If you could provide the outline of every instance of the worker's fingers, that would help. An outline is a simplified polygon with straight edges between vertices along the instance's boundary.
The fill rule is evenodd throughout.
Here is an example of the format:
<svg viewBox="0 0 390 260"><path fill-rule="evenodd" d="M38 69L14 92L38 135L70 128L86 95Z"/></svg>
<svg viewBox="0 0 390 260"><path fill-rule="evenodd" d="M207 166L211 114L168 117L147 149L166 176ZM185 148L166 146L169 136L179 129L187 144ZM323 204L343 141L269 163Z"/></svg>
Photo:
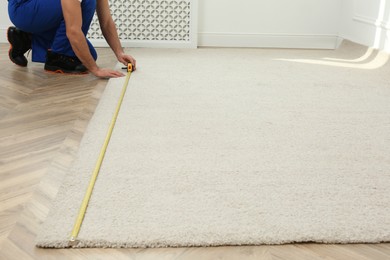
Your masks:
<svg viewBox="0 0 390 260"><path fill-rule="evenodd" d="M95 76L101 78L114 78L126 76L123 73L115 70L107 69L100 69L94 73Z"/></svg>
<svg viewBox="0 0 390 260"><path fill-rule="evenodd" d="M130 61L133 67L133 70L136 70L136 60L132 57L130 55Z"/></svg>
<svg viewBox="0 0 390 260"><path fill-rule="evenodd" d="M131 61L133 67L133 71L136 70L136 61L137 60L133 59Z"/></svg>
<svg viewBox="0 0 390 260"><path fill-rule="evenodd" d="M127 63L131 63L133 67L133 71L136 70L136 61L131 55L123 54L123 55L119 57L119 61L125 65L127 65Z"/></svg>
<svg viewBox="0 0 390 260"><path fill-rule="evenodd" d="M117 71L113 70L115 71L111 71L112 78L113 77L122 77L126 75L121 72Z"/></svg>

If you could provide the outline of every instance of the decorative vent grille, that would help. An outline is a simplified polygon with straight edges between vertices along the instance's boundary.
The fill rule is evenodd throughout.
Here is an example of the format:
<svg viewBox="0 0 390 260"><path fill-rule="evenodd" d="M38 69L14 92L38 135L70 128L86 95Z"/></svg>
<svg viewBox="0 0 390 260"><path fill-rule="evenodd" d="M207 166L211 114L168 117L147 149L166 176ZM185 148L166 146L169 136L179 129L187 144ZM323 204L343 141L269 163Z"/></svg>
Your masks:
<svg viewBox="0 0 390 260"><path fill-rule="evenodd" d="M196 1L192 0L110 0L111 13L118 30L119 37L124 45L137 47L142 46L142 43L149 46L158 43L172 43L176 46L181 45L179 44L196 46L195 16L197 5ZM88 37L92 42L100 42L104 39L101 32L96 14L91 25Z"/></svg>

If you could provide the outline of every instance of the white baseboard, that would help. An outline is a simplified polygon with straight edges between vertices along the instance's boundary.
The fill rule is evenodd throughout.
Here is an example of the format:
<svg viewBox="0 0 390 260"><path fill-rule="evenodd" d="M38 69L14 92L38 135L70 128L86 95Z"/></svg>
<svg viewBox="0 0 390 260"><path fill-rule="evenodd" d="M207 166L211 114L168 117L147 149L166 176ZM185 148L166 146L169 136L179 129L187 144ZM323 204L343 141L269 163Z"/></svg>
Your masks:
<svg viewBox="0 0 390 260"><path fill-rule="evenodd" d="M192 40L193 41L185 42L163 41L121 41L123 47L131 47L136 48L140 47L149 48L196 48L197 46L196 41ZM109 47L106 41L104 40L96 40L90 39L90 40L94 47Z"/></svg>
<svg viewBox="0 0 390 260"><path fill-rule="evenodd" d="M319 49L335 49L338 47L340 40L337 35L307 35L285 34L248 34L226 33L198 33L198 46L217 47L250 47L273 48L296 48Z"/></svg>
<svg viewBox="0 0 390 260"><path fill-rule="evenodd" d="M355 14L353 18L353 20L358 22L367 24L371 26L385 30L390 30L390 23L389 21L377 19L369 17L363 15Z"/></svg>
<svg viewBox="0 0 390 260"><path fill-rule="evenodd" d="M355 26L360 29L360 34L355 33L354 37L358 43L368 46L372 48L384 51L388 53L390 52L390 23L389 19L383 19L371 17L366 16L358 14L354 14L353 21L355 22Z"/></svg>
<svg viewBox="0 0 390 260"><path fill-rule="evenodd" d="M7 36L7 32L8 28L0 28L0 43L8 43Z"/></svg>

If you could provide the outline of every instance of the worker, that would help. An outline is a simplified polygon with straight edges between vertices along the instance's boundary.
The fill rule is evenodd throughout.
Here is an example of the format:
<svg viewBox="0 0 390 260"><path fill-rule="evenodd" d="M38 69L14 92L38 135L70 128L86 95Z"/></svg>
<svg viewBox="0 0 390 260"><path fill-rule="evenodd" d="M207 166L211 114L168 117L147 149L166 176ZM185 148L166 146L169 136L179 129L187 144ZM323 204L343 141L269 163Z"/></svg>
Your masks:
<svg viewBox="0 0 390 260"><path fill-rule="evenodd" d="M115 25L110 12L108 0L9 0L8 5L8 11L10 19L15 26L8 27L7 36L11 46L9 52L9 57L11 61L20 66L27 66L26 52L32 49L32 61L45 63L44 69L48 71L55 72L77 74L83 74L89 71L97 77L105 78L118 77L125 75L122 72L110 69L101 68L96 64L97 54L95 49L86 37L95 12L96 11L102 33L108 44L116 56L117 60L125 65L129 63L133 64L133 70L136 70L136 61L132 56L125 53L121 45Z"/></svg>

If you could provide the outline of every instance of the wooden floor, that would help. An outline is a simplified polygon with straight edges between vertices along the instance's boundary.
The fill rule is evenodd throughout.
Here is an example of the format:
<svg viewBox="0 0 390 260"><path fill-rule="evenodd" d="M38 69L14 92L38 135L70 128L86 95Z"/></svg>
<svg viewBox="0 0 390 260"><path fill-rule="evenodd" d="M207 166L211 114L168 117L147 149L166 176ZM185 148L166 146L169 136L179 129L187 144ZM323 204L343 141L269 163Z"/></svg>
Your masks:
<svg viewBox="0 0 390 260"><path fill-rule="evenodd" d="M1 57L0 62L0 206L0 259L168 259L328 259L354 259L358 260L375 259L390 259L390 244L325 245L315 244L297 244L278 246L258 246L194 248L142 249L63 249L59 250L35 248L34 239L40 223L44 220L68 167L74 158L80 141L92 114L107 83L107 80L98 80L91 75L83 76L67 76L50 74L43 71L42 64L30 63L27 68L18 67L7 60L8 45L0 44ZM108 49L99 49L100 58L99 65L113 67L117 61Z"/></svg>

